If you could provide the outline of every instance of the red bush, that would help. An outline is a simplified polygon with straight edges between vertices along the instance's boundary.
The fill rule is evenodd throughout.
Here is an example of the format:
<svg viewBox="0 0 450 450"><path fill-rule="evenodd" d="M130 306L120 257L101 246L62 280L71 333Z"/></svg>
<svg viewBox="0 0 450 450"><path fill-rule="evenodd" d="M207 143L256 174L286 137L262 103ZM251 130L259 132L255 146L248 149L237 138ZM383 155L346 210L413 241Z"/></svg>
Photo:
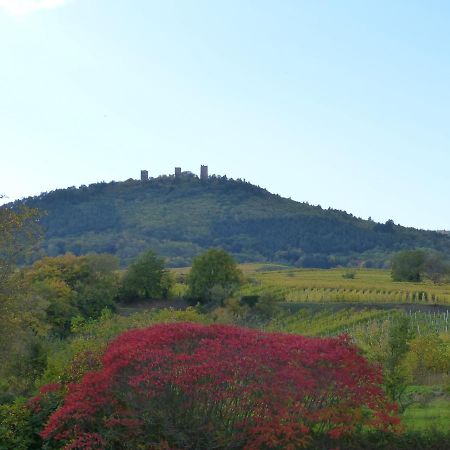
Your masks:
<svg viewBox="0 0 450 450"><path fill-rule="evenodd" d="M325 435L333 440L360 428L387 430L398 423L393 406L388 404L380 386L382 374L364 359L346 337L319 339L279 333L267 333L231 326L207 326L186 323L157 325L150 328L128 331L111 343L103 358L101 371L87 373L81 382L71 386L63 404L51 417L41 436L68 449L159 448L304 448Z"/></svg>

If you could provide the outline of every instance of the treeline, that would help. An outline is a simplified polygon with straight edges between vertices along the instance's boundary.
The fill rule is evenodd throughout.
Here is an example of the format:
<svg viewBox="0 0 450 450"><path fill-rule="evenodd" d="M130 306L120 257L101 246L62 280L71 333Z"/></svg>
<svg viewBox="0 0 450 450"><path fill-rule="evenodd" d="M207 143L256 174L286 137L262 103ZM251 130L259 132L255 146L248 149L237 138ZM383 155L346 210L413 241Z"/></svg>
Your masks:
<svg viewBox="0 0 450 450"><path fill-rule="evenodd" d="M129 264L136 256L149 247L168 260L169 267L189 266L194 256L211 247L221 247L233 254L238 261L273 261L303 267L333 267L339 265L365 265L369 267L386 267L393 252L414 248L429 248L438 250L450 255L450 235L401 227L390 220L383 224L357 218L348 213L297 202L270 193L266 190L242 180L232 180L225 177L211 177L205 182L192 175L184 175L179 178L164 176L145 182L130 180L124 182L98 183L77 188L60 189L8 205L16 208L23 204L43 211L41 222L46 234L40 245L27 255L27 263L46 255L55 256L70 252L79 255L91 252L115 254L123 266Z"/></svg>

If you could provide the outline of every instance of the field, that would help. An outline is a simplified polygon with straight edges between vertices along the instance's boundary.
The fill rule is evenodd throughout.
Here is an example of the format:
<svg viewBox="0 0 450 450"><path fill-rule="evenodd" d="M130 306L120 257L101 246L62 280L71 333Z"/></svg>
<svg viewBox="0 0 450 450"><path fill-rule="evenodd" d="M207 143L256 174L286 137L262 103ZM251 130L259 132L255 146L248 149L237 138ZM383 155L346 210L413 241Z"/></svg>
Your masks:
<svg viewBox="0 0 450 450"><path fill-rule="evenodd" d="M298 269L287 266L270 264L240 264L246 282L239 292L239 296L269 294L289 302L296 302L329 303L341 302L360 304L384 304L407 305L412 304L426 306L444 306L434 310L447 311L446 305L450 305L450 284L434 284L429 281L417 283L393 282L390 277L390 271L381 269ZM183 280L189 272L189 268L171 269L177 280ZM182 295L184 288L183 283L177 283L176 288L177 295Z"/></svg>
<svg viewBox="0 0 450 450"><path fill-rule="evenodd" d="M329 269L325 270L315 269L294 269L287 267L256 265L241 265L248 282L242 290L242 295L257 295L269 291L278 295L291 302L322 302L405 303L416 303L426 305L450 305L450 284L435 285L428 281L417 283L393 282L390 278L389 270L373 269Z"/></svg>
<svg viewBox="0 0 450 450"><path fill-rule="evenodd" d="M403 422L407 429L419 431L430 429L434 429L442 431L448 431L450 428L450 400L442 397L438 398L435 398L423 404L419 403L413 405L407 409L403 415Z"/></svg>

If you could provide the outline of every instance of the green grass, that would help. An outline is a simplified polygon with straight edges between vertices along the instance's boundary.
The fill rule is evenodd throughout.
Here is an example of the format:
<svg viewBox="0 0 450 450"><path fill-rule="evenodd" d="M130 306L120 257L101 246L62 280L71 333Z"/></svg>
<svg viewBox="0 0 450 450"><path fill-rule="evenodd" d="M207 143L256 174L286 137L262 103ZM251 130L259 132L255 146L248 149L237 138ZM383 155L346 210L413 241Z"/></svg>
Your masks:
<svg viewBox="0 0 450 450"><path fill-rule="evenodd" d="M450 398L436 398L424 404L415 404L406 409L406 410L402 417L403 422L408 431L422 431L435 428L440 431L445 432L450 431Z"/></svg>

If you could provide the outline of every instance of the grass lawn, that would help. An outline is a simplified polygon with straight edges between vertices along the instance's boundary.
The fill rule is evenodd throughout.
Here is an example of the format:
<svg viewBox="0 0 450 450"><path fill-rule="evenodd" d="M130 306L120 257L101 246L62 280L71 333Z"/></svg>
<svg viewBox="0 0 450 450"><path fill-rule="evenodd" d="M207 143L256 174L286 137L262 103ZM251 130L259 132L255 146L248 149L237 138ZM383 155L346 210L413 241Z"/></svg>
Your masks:
<svg viewBox="0 0 450 450"><path fill-rule="evenodd" d="M406 410L402 417L404 423L408 430L413 431L420 431L434 428L443 432L450 431L450 397L434 399L423 405L413 405L406 409Z"/></svg>

